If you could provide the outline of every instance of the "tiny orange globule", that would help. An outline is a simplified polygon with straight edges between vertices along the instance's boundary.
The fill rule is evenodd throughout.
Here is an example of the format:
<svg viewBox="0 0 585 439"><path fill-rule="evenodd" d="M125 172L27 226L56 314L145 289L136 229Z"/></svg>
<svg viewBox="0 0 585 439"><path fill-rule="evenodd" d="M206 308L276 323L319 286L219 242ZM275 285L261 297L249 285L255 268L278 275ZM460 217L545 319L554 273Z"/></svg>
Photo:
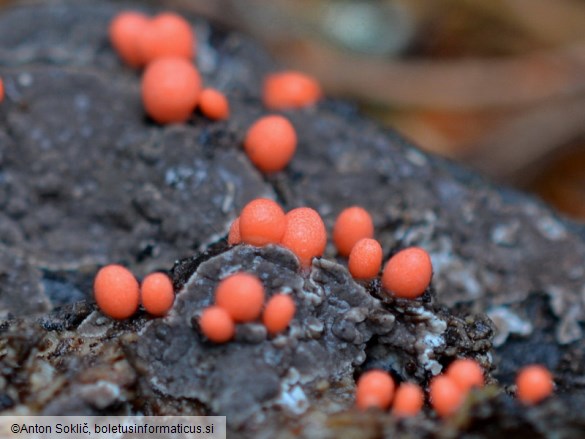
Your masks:
<svg viewBox="0 0 585 439"><path fill-rule="evenodd" d="M148 65L143 75L141 88L143 104L148 115L157 122L162 124L183 122L187 120L197 105L201 87L201 78L196 68L188 61L182 58L170 57L168 58L160 58Z"/></svg>
<svg viewBox="0 0 585 439"><path fill-rule="evenodd" d="M215 292L215 299L216 305L227 311L233 320L237 322L249 322L255 320L260 316L264 302L265 294L264 288L260 280L254 275L242 272L239 272L228 277L219 282Z"/></svg>
<svg viewBox="0 0 585 439"><path fill-rule="evenodd" d="M361 375L357 382L356 389L356 406L360 409L364 410L370 407L375 407L384 410L388 408L393 400L395 389L395 383L391 376L386 372L382 370L370 370Z"/></svg>
<svg viewBox="0 0 585 439"><path fill-rule="evenodd" d="M297 257L303 267L310 267L312 258L322 256L327 243L327 235L324 223L319 214L313 209L306 207L294 208L286 214L286 228L280 244L292 251Z"/></svg>
<svg viewBox="0 0 585 439"><path fill-rule="evenodd" d="M256 246L263 246L269 244L276 244L280 242L285 231L286 225L286 217L284 212L280 206L273 200L264 198L259 198L251 201L242 209L239 219L239 225L241 242Z"/></svg>
<svg viewBox="0 0 585 439"><path fill-rule="evenodd" d="M534 405L551 395L554 388L554 383L552 375L548 370L548 369L541 365L529 365L521 369L518 374L516 379L517 391L516 393L519 400L527 405Z"/></svg>
<svg viewBox="0 0 585 439"><path fill-rule="evenodd" d="M261 118L251 125L246 134L244 141L244 150L253 164L261 171L265 173L270 173L279 171L285 168L291 160L296 150L297 144L297 135L295 130L291 123L287 119L282 116L276 115L269 115Z"/></svg>
<svg viewBox="0 0 585 439"><path fill-rule="evenodd" d="M383 254L382 248L378 241L369 238L365 238L360 240L355 244L350 253L348 263L348 268L352 276L357 279L369 279L377 276L380 270L382 262Z"/></svg>
<svg viewBox="0 0 585 439"><path fill-rule="evenodd" d="M130 317L137 311L140 300L139 286L138 282L132 273L126 268L120 265L112 264L103 267L98 272L94 280L94 296L97 304L101 311L108 316L115 319L125 319Z"/></svg>
<svg viewBox="0 0 585 439"><path fill-rule="evenodd" d="M263 102L266 107L273 110L299 108L311 105L317 102L322 97L322 91L318 82L312 77L306 74L296 71L284 71L267 75L264 80L263 89Z"/></svg>
<svg viewBox="0 0 585 439"><path fill-rule="evenodd" d="M141 291L141 301L142 305L147 312L154 316L163 316L171 309L174 302L175 296L173 286L169 277L163 273L151 273L144 278L141 284L140 293Z"/></svg>
<svg viewBox="0 0 585 439"><path fill-rule="evenodd" d="M199 320L199 326L203 334L210 340L216 343L224 343L232 339L235 333L235 324L232 318L226 310L218 306L212 306L205 309L202 313Z"/></svg>
<svg viewBox="0 0 585 439"><path fill-rule="evenodd" d="M0 80L0 101L1 103L4 99L4 83L1 77Z"/></svg>
<svg viewBox="0 0 585 439"><path fill-rule="evenodd" d="M146 65L157 59L165 57L177 57L182 58L188 61L192 60L195 54L196 44L196 37L189 22L179 15L171 12L163 12L152 18L142 30L137 41L137 48L141 63Z"/></svg>
<svg viewBox="0 0 585 439"><path fill-rule="evenodd" d="M432 272L432 263L429 255L424 249L417 247L411 247L400 251L389 259L384 268L382 278L382 286L396 296L402 298L413 299L422 295L431 282Z"/></svg>
<svg viewBox="0 0 585 439"><path fill-rule="evenodd" d="M219 91L211 88L204 88L201 92L198 105L200 110L203 115L212 120L224 120L228 118L230 113L229 103L225 95Z"/></svg>
<svg viewBox="0 0 585 439"><path fill-rule="evenodd" d="M445 374L448 376L465 392L469 391L472 387L476 387L480 388L484 386L485 381L484 376L484 372L480 365L474 359L457 359L449 365Z"/></svg>
<svg viewBox="0 0 585 439"><path fill-rule="evenodd" d="M138 48L138 41L142 33L146 28L150 20L146 15L135 11L123 11L116 15L112 21L109 28L109 37L112 45L122 60L131 67L140 67L144 64Z"/></svg>
<svg viewBox="0 0 585 439"><path fill-rule="evenodd" d="M447 417L452 415L459 409L463 402L466 394L448 375L438 375L431 381L429 389L430 399L431 404L439 416L443 417Z"/></svg>
<svg viewBox="0 0 585 439"><path fill-rule="evenodd" d="M340 255L348 257L353 247L360 239L367 238L372 238L374 234L374 227L372 219L369 213L361 207L357 206L352 206L344 209L337 217L333 229L333 241Z"/></svg>
<svg viewBox="0 0 585 439"><path fill-rule="evenodd" d="M296 310L296 306L293 299L289 295L283 294L277 294L272 296L267 303L263 313L263 322L270 334L275 334L284 331L289 326L290 322L294 316Z"/></svg>
<svg viewBox="0 0 585 439"><path fill-rule="evenodd" d="M420 386L413 383L405 382L400 385L396 391L393 404L392 413L398 417L408 417L417 415L422 409L424 402L424 394Z"/></svg>
<svg viewBox="0 0 585 439"><path fill-rule="evenodd" d="M241 242L241 238L239 221L239 217L235 219L234 220L230 227L227 240L229 245L235 245L240 243Z"/></svg>

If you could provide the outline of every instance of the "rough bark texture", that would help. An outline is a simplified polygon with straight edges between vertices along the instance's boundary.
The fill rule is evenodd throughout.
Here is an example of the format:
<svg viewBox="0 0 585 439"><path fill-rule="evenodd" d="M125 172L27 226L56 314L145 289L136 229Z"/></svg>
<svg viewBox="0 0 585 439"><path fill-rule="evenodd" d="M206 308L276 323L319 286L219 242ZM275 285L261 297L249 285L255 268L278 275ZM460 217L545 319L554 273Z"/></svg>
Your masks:
<svg viewBox="0 0 585 439"><path fill-rule="evenodd" d="M300 146L287 170L266 178L250 164L240 146L247 127L263 113L259 88L264 74L277 68L259 47L245 37L218 29L192 16L199 41L197 63L206 84L226 91L233 113L227 122L210 122L197 113L181 126L159 127L146 118L140 105L139 74L123 66L108 44L107 23L122 6L103 2L50 3L5 9L0 16L0 75L4 80L7 96L0 108L0 409L7 413L73 413L226 414L231 433L251 437L393 437L398 433L420 437L488 437L505 434L574 438L585 427L584 404L585 369L582 325L585 318L585 229L561 219L535 199L488 182L450 162L421 153L397 135L362 117L350 104L326 99L314 107L285 113L297 129ZM376 234L388 256L404 246L419 245L430 251L434 266L432 288L415 303L387 299L377 282L356 283L330 245L308 274L300 270L293 255L282 248L227 247L224 239L230 224L247 201L260 196L276 198L286 209L307 205L318 209L330 231L340 209L358 203L373 213ZM418 419L399 422L385 413L353 411L354 376L372 366L389 370L397 380L414 380L424 385L456 356L476 357L489 371L491 386L473 394L458 417L441 423L428 408ZM299 310L286 334L270 338L258 324L240 325L235 341L218 347L204 340L196 326L198 312L213 300L213 288L223 276L242 268L261 275L269 295L284 289L293 294ZM140 277L155 269L171 269L178 292L175 307L165 319L152 319L143 314L119 323L103 316L91 302L91 283L97 267L110 262L124 263ZM534 408L524 408L511 397L514 374L521 365L542 362L555 373L557 395Z"/></svg>

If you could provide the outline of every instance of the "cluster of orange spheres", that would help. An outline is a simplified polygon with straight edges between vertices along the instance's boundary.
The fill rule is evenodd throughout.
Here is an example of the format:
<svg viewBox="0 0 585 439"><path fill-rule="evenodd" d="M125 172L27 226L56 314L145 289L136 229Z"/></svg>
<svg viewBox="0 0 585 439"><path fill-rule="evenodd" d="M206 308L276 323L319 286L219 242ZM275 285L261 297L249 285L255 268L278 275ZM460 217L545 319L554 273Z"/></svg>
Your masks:
<svg viewBox="0 0 585 439"><path fill-rule="evenodd" d="M306 207L296 208L287 213L273 200L261 198L252 201L244 207L239 217L231 224L228 239L230 245L244 243L256 246L263 246L269 244L279 244L291 250L298 258L302 266L306 267L310 266L312 259L323 255L327 242L327 234L325 226L319 214L313 209ZM382 263L383 255L381 245L373 238L374 226L370 215L364 208L353 206L343 210L336 219L333 231L333 241L340 255L349 256L348 269L355 279L369 279L378 276ZM382 275L382 286L397 297L413 299L422 295L430 283L432 275L432 263L427 251L417 247L411 247L398 252L386 263Z"/></svg>
<svg viewBox="0 0 585 439"><path fill-rule="evenodd" d="M139 12L128 11L117 14L110 26L109 33L112 44L122 59L131 67L144 68L141 85L143 104L148 115L160 124L185 122L197 107L208 119L221 120L229 118L230 108L225 94L211 88L203 89L201 77L193 62L196 51L196 37L190 24L177 14L166 12L151 18ZM322 256L328 240L325 226L317 211L306 207L296 208L286 214L277 203L268 199L256 199L247 204L231 226L228 241L232 246L241 242L257 246L279 244L291 250L305 267L310 266L312 258ZM265 306L264 287L257 277L246 273L238 273L220 281L215 294L215 305L204 310L199 321L201 330L210 341L222 343L234 338L235 324L254 321L261 317L270 334L275 334L287 328L297 309L290 295L274 294ZM94 284L96 303L105 314L116 319L128 318L136 312L140 304L152 315L163 316L172 306L175 294L169 277L159 272L148 275L140 286L130 271L119 265L108 265L97 272ZM380 243L374 239L374 226L370 214L358 205L342 210L336 220L333 231L333 240L339 255L348 258L348 269L355 279L370 279L378 276L382 267L383 252ZM279 115L269 115L256 120L248 129L243 142L245 152L256 167L264 173L278 172L286 167L294 155L297 145L297 134L289 120ZM356 403L359 408L377 407L386 410L392 403L394 415L402 417L416 415L424 404L423 390L414 383L404 383L397 387L388 373L378 370L363 373L357 384ZM396 297L413 299L422 295L431 282L432 266L428 253L421 248L411 247L400 251L388 260L382 271L382 286ZM434 378L429 387L430 402L439 416L449 416L459 408L471 388L484 386L484 372L474 360L465 359L452 362L445 374ZM298 72L287 71L269 75L265 78L262 93L263 104L270 110L299 108L315 104L322 96L321 88L313 78ZM549 372L541 366L529 366L520 372L517 379L517 396L528 405L538 402L552 393L553 382ZM0 78L0 102L5 94L3 84Z"/></svg>
<svg viewBox="0 0 585 439"><path fill-rule="evenodd" d="M229 103L222 93L213 89L203 89L200 74L192 62L196 52L196 36L189 22L175 13L166 12L150 17L135 11L123 11L112 20L109 30L110 41L122 60L132 67L145 68L142 79L142 99L147 114L160 124L185 122L198 105L203 114L213 120L226 119L229 114Z"/></svg>
<svg viewBox="0 0 585 439"><path fill-rule="evenodd" d="M124 11L117 15L110 24L109 33L112 45L125 63L132 67L145 69L142 78L141 91L144 108L151 118L161 124L185 122L197 107L210 120L223 120L229 118L230 108L227 97L219 91L211 88L202 89L201 76L192 61L196 52L196 37L190 24L182 17L174 13L167 12L151 17L137 11ZM248 130L243 143L245 151L254 165L264 173L276 172L285 168L296 151L297 136L292 124L283 116L271 115L258 119ZM322 90L314 78L296 71L286 71L267 75L262 90L262 100L269 110L293 109L312 105L322 97Z"/></svg>
<svg viewBox="0 0 585 439"><path fill-rule="evenodd" d="M356 406L361 409L365 409L375 407L385 411L392 405L392 413L399 417L415 416L422 409L424 402L424 395L422 389L417 384L411 383L403 383L397 388L393 379L387 372L380 370L371 370L362 374L357 382L356 391Z"/></svg>
<svg viewBox="0 0 585 439"><path fill-rule="evenodd" d="M261 171L265 173L277 172L285 168L292 158L296 150L297 140L296 131L288 119L279 115L269 115L259 119L248 129L244 141L244 149L253 164ZM300 108L314 104L320 99L322 94L321 89L316 80L305 74L294 71L287 71L268 75L264 80L262 95L264 104L268 109L277 110Z"/></svg>
<svg viewBox="0 0 585 439"><path fill-rule="evenodd" d="M374 239L374 225L370 214L360 206L352 206L343 210L336 219L333 231L333 240L339 254L348 258L348 268L353 277L357 279L370 279L378 276L382 265L383 254L381 244ZM399 252L389 259L384 267L382 275L382 286L396 297L413 299L422 295L431 282L432 272L432 265L430 257L424 249L416 247L410 247Z"/></svg>
<svg viewBox="0 0 585 439"><path fill-rule="evenodd" d="M240 272L223 279L218 285L215 292L215 305L207 308L203 311L199 320L199 325L202 332L208 339L216 343L224 343L232 339L235 333L235 324L255 321L261 316L269 334L274 335L285 330L294 316L296 309L295 303L289 294L273 294L264 307L265 297L265 291L261 281L255 276L248 273Z"/></svg>
<svg viewBox="0 0 585 439"><path fill-rule="evenodd" d="M303 266L308 267L314 257L318 257L322 255L326 247L327 237L325 226L319 214L313 209L306 207L295 208L285 214L283 210L274 200L260 198L252 201L245 206L238 217L232 223L228 237L228 243L232 245L244 243L256 246L263 246L269 244L276 244L281 245L289 249L296 255Z"/></svg>
<svg viewBox="0 0 585 439"><path fill-rule="evenodd" d="M448 368L445 374L436 377L430 382L429 391L431 404L437 413L442 417L448 417L456 413L463 403L470 390L474 387L481 388L484 384L484 372L476 361L469 359L460 359L453 362ZM538 365L532 365L521 368L516 379L516 396L523 403L527 405L533 405L545 399L552 393L554 386L552 375L545 367Z"/></svg>
<svg viewBox="0 0 585 439"><path fill-rule="evenodd" d="M393 379L387 372L380 370L371 370L361 375L357 382L356 391L356 406L361 409L366 409L372 407L385 410L392 406L392 412L398 417L414 416L422 409L424 402L424 393L418 385L411 383L402 383L397 390ZM484 371L478 363L471 359L457 359L447 369L446 373L433 378L429 386L429 398L431 405L437 414L443 418L451 416L458 411L472 388L480 388L484 386ZM547 369L539 365L531 365L522 369L517 376L517 396L519 400L528 405L535 404L543 400L551 394L554 386L551 374Z"/></svg>
<svg viewBox="0 0 585 439"><path fill-rule="evenodd" d="M435 377L431 382L429 388L430 402L437 413L442 417L447 417L452 415L460 408L471 389L475 387L480 388L484 386L484 372L480 365L475 361L471 359L457 359L447 369L446 373Z"/></svg>
<svg viewBox="0 0 585 439"><path fill-rule="evenodd" d="M101 311L108 316L115 319L126 319L135 314L141 304L148 313L154 316L163 316L171 309L175 297L172 283L168 275L158 272L152 273L146 276L140 285L132 273L126 268L120 265L112 264L100 269L94 278L94 296L97 304Z"/></svg>

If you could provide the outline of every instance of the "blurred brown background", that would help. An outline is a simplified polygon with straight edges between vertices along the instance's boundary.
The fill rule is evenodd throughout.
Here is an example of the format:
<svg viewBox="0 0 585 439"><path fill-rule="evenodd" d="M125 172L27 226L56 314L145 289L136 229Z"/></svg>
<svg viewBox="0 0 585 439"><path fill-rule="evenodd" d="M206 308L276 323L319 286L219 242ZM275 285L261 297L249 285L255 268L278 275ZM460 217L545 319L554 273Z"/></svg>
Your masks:
<svg viewBox="0 0 585 439"><path fill-rule="evenodd" d="M305 71L318 76L328 95L356 100L366 112L401 132L422 148L466 163L500 181L534 192L573 218L585 221L585 0L202 0L167 0L163 5L188 9L204 15L219 23L245 32L260 40L283 65Z"/></svg>
<svg viewBox="0 0 585 439"><path fill-rule="evenodd" d="M176 4L199 11L227 25L236 27L260 39L284 65L303 70L318 76L329 95L354 99L373 116L404 134L422 148L468 163L498 180L534 192L574 218L585 220L585 0L416 0L177 0Z"/></svg>

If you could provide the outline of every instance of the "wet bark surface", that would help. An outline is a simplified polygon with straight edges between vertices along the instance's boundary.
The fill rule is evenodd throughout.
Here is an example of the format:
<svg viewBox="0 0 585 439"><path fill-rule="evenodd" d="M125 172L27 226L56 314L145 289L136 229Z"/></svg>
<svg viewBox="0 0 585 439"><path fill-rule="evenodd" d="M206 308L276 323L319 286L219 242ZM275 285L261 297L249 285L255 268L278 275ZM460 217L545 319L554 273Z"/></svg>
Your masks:
<svg viewBox="0 0 585 439"><path fill-rule="evenodd" d="M241 143L248 125L265 112L260 97L262 76L278 68L255 42L191 16L198 39L197 65L207 85L225 90L233 110L228 122L211 122L196 112L186 124L160 127L144 116L140 101L140 74L123 66L108 43L106 27L120 6L111 3L57 2L4 9L0 15L0 72L7 94L0 108L0 406L4 412L59 414L85 413L226 414L231 432L248 437L289 437L294 433L309 437L390 437L398 433L422 437L488 437L505 434L576 438L585 425L583 413L585 377L582 325L585 317L585 228L568 222L531 197L493 184L450 162L420 152L396 134L366 119L349 103L326 99L311 108L285 112L300 136L297 153L286 171L267 177L257 171L243 153ZM230 224L247 201L257 197L272 197L286 209L307 205L318 210L330 230L340 209L357 203L372 213L377 236L387 256L406 246L420 245L430 252L434 268L432 288L414 303L388 299L377 282L354 282L331 244L309 272L301 271L292 253L280 248L228 247L224 241ZM398 422L387 414L352 410L355 375L373 366L389 370L398 381L411 380L424 384L458 356L473 356L489 370L490 388L473 393L459 416L447 422L438 421L429 408L416 420ZM260 275L270 295L285 289L293 294L299 311L287 333L271 338L259 324L239 325L234 342L217 347L203 338L196 324L198 313L213 300L213 288L222 277L241 268ZM103 316L93 305L91 284L97 268L110 262L124 263L139 277L159 268L173 273L178 301L167 318L153 319L142 313L122 323ZM512 396L514 376L519 367L534 362L545 364L556 375L556 396L533 408L522 407Z"/></svg>

